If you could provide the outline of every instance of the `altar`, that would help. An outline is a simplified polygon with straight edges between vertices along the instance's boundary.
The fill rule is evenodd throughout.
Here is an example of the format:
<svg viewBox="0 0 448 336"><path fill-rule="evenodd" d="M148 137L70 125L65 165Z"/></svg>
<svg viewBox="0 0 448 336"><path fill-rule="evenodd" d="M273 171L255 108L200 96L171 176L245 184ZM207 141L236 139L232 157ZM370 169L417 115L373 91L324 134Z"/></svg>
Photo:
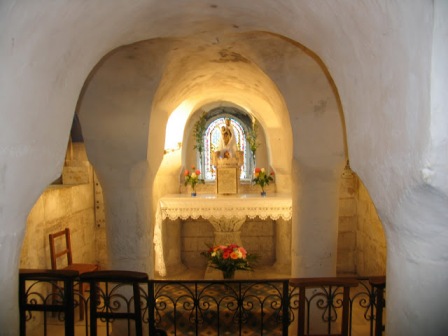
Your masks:
<svg viewBox="0 0 448 336"><path fill-rule="evenodd" d="M273 193L263 197L256 194L240 194L230 195L208 194L200 194L195 197L185 194L168 195L159 199L156 215L156 221L154 229L155 269L161 276L165 276L167 272L164 254L163 221L167 219L174 220L178 219L185 220L189 218L196 219L200 217L210 222L214 229L214 244L222 244L235 243L241 245L240 230L246 219L258 217L263 220L269 218L277 222L276 248L277 262L289 259L289 255L284 255L290 251L285 248L285 244L279 240L291 234L286 231L286 222L292 219L292 200L290 195ZM182 268L180 248L172 256ZM177 234L172 234L176 240Z"/></svg>

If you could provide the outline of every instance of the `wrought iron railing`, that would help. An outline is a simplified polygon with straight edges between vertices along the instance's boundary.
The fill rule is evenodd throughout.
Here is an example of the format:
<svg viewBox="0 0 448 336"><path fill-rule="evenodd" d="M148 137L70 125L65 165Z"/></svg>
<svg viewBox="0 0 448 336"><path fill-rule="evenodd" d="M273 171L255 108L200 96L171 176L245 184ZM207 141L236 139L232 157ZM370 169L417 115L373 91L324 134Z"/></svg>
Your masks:
<svg viewBox="0 0 448 336"><path fill-rule="evenodd" d="M148 303L154 297L154 325L170 334L184 335L287 335L290 318L289 313L289 292L288 280L264 280L256 281L238 280L224 281L154 281L149 284L153 287L154 293L148 297ZM149 309L146 315L151 316Z"/></svg>
<svg viewBox="0 0 448 336"><path fill-rule="evenodd" d="M320 335L381 336L384 330L383 319L385 288L385 277L374 278L334 278L255 280L232 280L226 281L208 280L184 281L162 280L150 280L140 283L141 303L143 327L145 335L202 335L310 335L317 331ZM44 317L37 322L43 326L41 335L54 335L48 332L50 323L57 324L62 335L90 335L89 323L90 315L89 310L90 298L80 298L76 290L77 279L71 274L69 278L60 274L52 274L50 280L42 277L42 271L36 272L34 277L32 270L20 271L20 301L21 335L26 335L26 323L36 323L35 315L38 310ZM96 304L107 310L119 309L132 310L133 294L119 296L122 302L119 307L113 296L108 296L104 290L97 289L98 298ZM83 304L86 315L84 320L75 322L75 314L73 310ZM108 334L112 320L108 320L104 327ZM112 286L108 291L117 292ZM344 294L344 287L350 289ZM348 321L344 330L344 320Z"/></svg>

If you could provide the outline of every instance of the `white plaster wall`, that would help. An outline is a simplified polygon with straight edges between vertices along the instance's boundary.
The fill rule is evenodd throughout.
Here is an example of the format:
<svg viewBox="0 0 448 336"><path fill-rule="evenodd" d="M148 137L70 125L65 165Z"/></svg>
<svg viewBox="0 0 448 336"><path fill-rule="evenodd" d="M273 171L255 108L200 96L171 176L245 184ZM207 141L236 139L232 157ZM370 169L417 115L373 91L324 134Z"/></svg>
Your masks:
<svg viewBox="0 0 448 336"><path fill-rule="evenodd" d="M106 226L110 268L136 270L152 273L152 249L150 244L152 232L150 216L151 216L152 189L154 177L164 150L160 151L156 145L164 142L155 142L148 160L148 139L151 99L156 87L161 69L155 66L161 46L156 50L149 41L129 48L121 48L106 56L101 65L93 73L85 88L79 104L78 111L88 154L100 181L105 199ZM164 133L164 127L157 132L159 140ZM146 57L154 60L154 64L145 61Z"/></svg>
<svg viewBox="0 0 448 336"><path fill-rule="evenodd" d="M16 335L18 328L17 305L17 271L27 214L46 186L59 175L62 165L71 121L83 82L92 68L108 51L125 44L160 36L177 35L202 31L207 23L210 29L264 30L284 35L303 44L320 56L333 78L340 95L346 123L348 148L352 167L360 176L370 191L386 230L388 242L388 335L443 335L447 333L445 309L436 310L448 300L445 288L448 272L446 253L446 213L447 203L446 108L447 49L446 42L448 9L445 0L425 1L303 1L260 1L249 3L233 0L217 4L205 1L137 1L130 4L126 1L59 1L20 2L4 0L0 5L0 54L2 75L0 79L0 257L0 296L7 304L0 306L0 322L3 335ZM415 294L417 290L432 300L431 305ZM418 209L417 216L406 216L411 209ZM300 174L297 166L293 175ZM434 274L430 281L428 274Z"/></svg>

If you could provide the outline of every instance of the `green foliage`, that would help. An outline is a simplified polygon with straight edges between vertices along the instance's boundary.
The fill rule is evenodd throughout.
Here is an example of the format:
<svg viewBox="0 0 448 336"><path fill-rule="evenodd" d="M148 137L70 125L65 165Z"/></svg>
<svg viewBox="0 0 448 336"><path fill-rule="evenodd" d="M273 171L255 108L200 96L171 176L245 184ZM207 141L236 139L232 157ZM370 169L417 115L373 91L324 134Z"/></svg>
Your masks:
<svg viewBox="0 0 448 336"><path fill-rule="evenodd" d="M193 166L191 172L187 169L184 171L184 175L185 179L184 184L185 186L190 185L191 185L192 189L195 190L196 184L200 183L204 184L205 182L204 180L199 178L200 173L201 174L200 170L196 169L195 166Z"/></svg>
<svg viewBox="0 0 448 336"><path fill-rule="evenodd" d="M259 144L261 143L257 142L258 132L258 124L256 120L254 119L252 126L252 127L248 132L247 136L247 140L249 144L249 147L253 155L255 155L257 148L261 145Z"/></svg>
<svg viewBox="0 0 448 336"><path fill-rule="evenodd" d="M194 124L193 131L193 135L195 140L195 144L194 149L197 149L201 155L204 149L204 135L206 128L206 112L203 112L196 123Z"/></svg>
<svg viewBox="0 0 448 336"><path fill-rule="evenodd" d="M254 174L254 178L252 181L255 185L259 185L263 192L265 186L269 185L270 182L274 181L274 171L269 174L266 172L264 168L255 168Z"/></svg>

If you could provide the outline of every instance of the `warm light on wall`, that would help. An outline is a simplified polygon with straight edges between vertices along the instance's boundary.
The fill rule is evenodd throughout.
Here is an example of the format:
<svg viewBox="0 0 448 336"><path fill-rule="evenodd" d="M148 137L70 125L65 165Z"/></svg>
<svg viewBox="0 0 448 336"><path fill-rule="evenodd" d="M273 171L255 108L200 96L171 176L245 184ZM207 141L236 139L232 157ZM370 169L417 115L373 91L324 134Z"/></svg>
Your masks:
<svg viewBox="0 0 448 336"><path fill-rule="evenodd" d="M187 101L184 101L173 111L168 120L166 128L165 149L165 153L173 152L180 149L182 145L182 141L184 130L185 125L190 112L192 107L191 103Z"/></svg>

